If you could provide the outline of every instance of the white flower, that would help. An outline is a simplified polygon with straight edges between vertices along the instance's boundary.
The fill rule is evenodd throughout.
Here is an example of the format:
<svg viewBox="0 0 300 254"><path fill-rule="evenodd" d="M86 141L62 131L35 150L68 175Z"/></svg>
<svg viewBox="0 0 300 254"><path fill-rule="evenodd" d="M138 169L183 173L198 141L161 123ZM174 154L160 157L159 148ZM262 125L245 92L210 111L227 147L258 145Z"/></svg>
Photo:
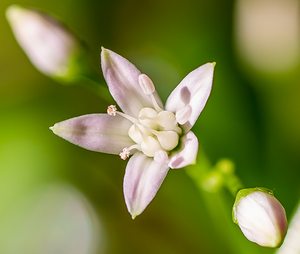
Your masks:
<svg viewBox="0 0 300 254"><path fill-rule="evenodd" d="M287 221L285 211L283 207L277 199L273 196L272 192L262 188L251 188L249 189L244 189L239 191L233 209L233 218L240 228L247 239L258 244L259 245L267 247L278 247L282 242L286 233L287 227Z"/></svg>
<svg viewBox="0 0 300 254"><path fill-rule="evenodd" d="M16 5L12 5L7 10L6 15L18 42L25 52L30 60L37 69L43 73L52 77L64 80L72 79L79 70L80 72L80 63L77 59L82 58L81 53L82 48L78 39L63 25L59 21L48 15L39 11L25 8Z"/></svg>
<svg viewBox="0 0 300 254"><path fill-rule="evenodd" d="M208 63L193 71L185 77L169 97L164 108L153 83L147 75L141 73L136 67L123 57L107 49L102 49L101 57L102 69L111 94L123 112L118 111L115 105L108 106L107 114L91 114L74 118L55 124L51 129L57 135L73 143L89 150L113 154L119 154L122 160L129 158L124 179L124 194L127 207L133 218L142 213L154 197L168 172L169 168L179 168L184 167L195 162L198 150L198 141L191 129L203 109L211 91L213 77L214 63Z"/></svg>

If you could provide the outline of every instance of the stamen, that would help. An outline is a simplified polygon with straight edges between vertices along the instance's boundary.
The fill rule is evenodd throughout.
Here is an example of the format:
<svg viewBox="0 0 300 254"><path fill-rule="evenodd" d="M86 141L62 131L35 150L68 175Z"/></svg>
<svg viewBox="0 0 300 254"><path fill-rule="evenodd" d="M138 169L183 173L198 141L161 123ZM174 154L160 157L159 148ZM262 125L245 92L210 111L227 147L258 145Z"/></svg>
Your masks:
<svg viewBox="0 0 300 254"><path fill-rule="evenodd" d="M143 123L136 123L136 125L135 125L141 132L142 137L144 138L148 137L148 136L150 133L154 135L158 135L159 133L159 132L147 126L142 124Z"/></svg>
<svg viewBox="0 0 300 254"><path fill-rule="evenodd" d="M137 123L138 122L136 118L135 120L135 118L121 112L117 111L116 110L116 114L117 114L123 117L124 118L125 118L131 122L133 123Z"/></svg>
<svg viewBox="0 0 300 254"><path fill-rule="evenodd" d="M130 150L129 149L125 147L119 155L122 160L127 160L125 159L129 158L130 154Z"/></svg>
<svg viewBox="0 0 300 254"><path fill-rule="evenodd" d="M158 104L156 99L155 99L154 95L153 95L155 91L155 87L151 79L145 74L140 74L138 78L139 84L143 91L146 95L150 96L151 100L152 103L155 110L159 112L162 111L162 110Z"/></svg>
<svg viewBox="0 0 300 254"><path fill-rule="evenodd" d="M119 155L122 160L127 160L125 159L129 158L130 154L130 151L134 149L139 149L139 145L135 144L136 145L131 145L133 146L123 148L122 152L120 153L119 154Z"/></svg>
<svg viewBox="0 0 300 254"><path fill-rule="evenodd" d="M133 123L137 123L137 120L135 118L121 112L117 111L117 109L115 105L111 105L109 106L108 106L107 110L107 114L112 116L116 116L116 114L117 114L123 117L124 118L125 118Z"/></svg>
<svg viewBox="0 0 300 254"><path fill-rule="evenodd" d="M153 133L157 138L162 148L167 151L170 151L175 148L178 144L179 140L179 136L177 132L175 131L154 131Z"/></svg>
<svg viewBox="0 0 300 254"><path fill-rule="evenodd" d="M159 112L163 110L164 109L161 109L156 100L153 94L150 95L150 96L154 109Z"/></svg>
<svg viewBox="0 0 300 254"><path fill-rule="evenodd" d="M138 78L139 84L142 89L144 93L144 94L149 95L153 94L155 91L155 87L151 79L145 74L140 74Z"/></svg>
<svg viewBox="0 0 300 254"><path fill-rule="evenodd" d="M117 110L116 105L112 105L108 106L107 110L107 114L111 116L116 116Z"/></svg>

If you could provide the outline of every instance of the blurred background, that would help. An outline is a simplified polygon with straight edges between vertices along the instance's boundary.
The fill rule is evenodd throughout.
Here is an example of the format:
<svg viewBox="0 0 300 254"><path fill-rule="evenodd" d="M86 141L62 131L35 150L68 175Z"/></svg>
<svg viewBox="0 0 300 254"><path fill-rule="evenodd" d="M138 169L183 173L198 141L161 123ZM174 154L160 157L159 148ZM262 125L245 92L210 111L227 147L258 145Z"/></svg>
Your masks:
<svg viewBox="0 0 300 254"><path fill-rule="evenodd" d="M0 254L109 254L168 253L172 254L191 253L226 253L237 254L274 253L274 250L259 247L245 239L237 226L231 222L231 208L234 199L225 191L217 195L198 190L184 170L171 171L155 199L141 216L133 221L127 211L123 197L122 186L125 163L114 156L90 152L70 144L54 135L48 128L58 121L89 113L104 112L109 104L79 83L74 86L62 85L38 72L31 64L14 38L5 16L6 7L14 3L47 11L63 20L90 48L90 60L103 84L99 55L101 46L114 50L134 63L152 78L164 101L172 90L188 72L209 61L217 61L213 90L206 107L193 129L200 140L200 152L205 152L212 164L224 156L235 161L237 173L247 187L263 186L272 189L285 208L289 219L300 197L300 28L300 9L298 0L253 0L219 1L189 0L185 1L91 0L55 0L51 1L29 0L0 0L0 213Z"/></svg>

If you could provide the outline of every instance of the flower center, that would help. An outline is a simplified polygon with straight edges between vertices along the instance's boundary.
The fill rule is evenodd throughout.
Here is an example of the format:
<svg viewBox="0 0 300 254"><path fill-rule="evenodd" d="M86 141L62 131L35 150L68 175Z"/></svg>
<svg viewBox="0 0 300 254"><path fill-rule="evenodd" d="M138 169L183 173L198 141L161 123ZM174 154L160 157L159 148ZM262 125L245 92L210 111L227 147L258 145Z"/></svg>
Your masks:
<svg viewBox="0 0 300 254"><path fill-rule="evenodd" d="M131 139L136 143L140 150L146 155L150 157L154 157L155 153L159 151L163 151L168 152L174 149L178 144L179 140L179 136L182 132L180 127L178 125L175 116L172 112L166 111L162 111L158 112L152 108L145 107L141 109L139 113L138 118L129 129L128 134Z"/></svg>
<svg viewBox="0 0 300 254"><path fill-rule="evenodd" d="M152 109L154 108L146 107L141 109L137 118L128 115L118 111L115 105L110 105L107 109L107 114L114 116L119 115L123 117L132 122L132 126L128 129L128 135L136 144L129 147L125 147L120 154L121 159L126 160L130 155L133 149L139 150L149 157L162 158L162 154L164 154L163 157L167 156L168 152L174 149L178 145L179 141L180 134L182 133L182 129L179 126L174 113L160 109L158 110Z"/></svg>
<svg viewBox="0 0 300 254"><path fill-rule="evenodd" d="M155 89L154 85L150 78L144 74L139 75L139 84L144 94L150 98L152 103L153 108L151 107L145 107L140 110L137 118L131 116L118 111L115 105L110 105L107 109L107 114L114 116L117 114L132 122L132 126L128 129L128 136L137 144L123 148L119 155L124 160L130 156L132 150L139 150L149 157L154 157L154 160L164 160L169 155L167 154L178 145L180 136L182 131L178 124L184 124L187 120L191 112L190 108L184 107L180 112L175 114L169 111L161 109L154 95Z"/></svg>

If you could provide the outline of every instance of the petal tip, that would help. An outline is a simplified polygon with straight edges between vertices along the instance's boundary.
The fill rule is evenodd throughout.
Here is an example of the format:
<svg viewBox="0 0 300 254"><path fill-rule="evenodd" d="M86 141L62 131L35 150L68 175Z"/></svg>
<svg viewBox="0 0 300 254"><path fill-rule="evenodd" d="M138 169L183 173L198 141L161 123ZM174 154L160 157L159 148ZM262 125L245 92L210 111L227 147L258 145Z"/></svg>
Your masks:
<svg viewBox="0 0 300 254"><path fill-rule="evenodd" d="M216 62L214 62L210 63L213 65L214 68L216 66Z"/></svg>
<svg viewBox="0 0 300 254"><path fill-rule="evenodd" d="M59 135L58 132L58 128L57 124L52 125L54 126L49 127L49 131L50 129L55 135Z"/></svg>
<svg viewBox="0 0 300 254"><path fill-rule="evenodd" d="M101 47L101 53L102 57L109 57L109 56L111 52L110 50L102 46Z"/></svg>
<svg viewBox="0 0 300 254"><path fill-rule="evenodd" d="M127 209L130 215L131 215L131 219L133 220L137 219L135 218L140 215L143 211L138 211L140 210L134 209L135 208L129 206L127 202L126 203ZM126 198L125 199L126 201Z"/></svg>
<svg viewBox="0 0 300 254"><path fill-rule="evenodd" d="M110 69L112 64L113 58L112 60L113 56L112 54L113 52L111 50L107 49L102 46L101 49L101 65L104 76L108 69Z"/></svg>
<svg viewBox="0 0 300 254"><path fill-rule="evenodd" d="M12 4L14 5L10 5L6 10L6 17L9 22L11 22L17 18L18 18L19 14L22 10L23 8L20 6L16 4Z"/></svg>
<svg viewBox="0 0 300 254"><path fill-rule="evenodd" d="M132 220L136 220L134 219L139 215L137 214L131 214L131 215Z"/></svg>
<svg viewBox="0 0 300 254"><path fill-rule="evenodd" d="M101 54L104 54L109 52L109 50L103 46L101 46Z"/></svg>
<svg viewBox="0 0 300 254"><path fill-rule="evenodd" d="M101 59L102 61L108 57L108 50L102 46L101 47Z"/></svg>

